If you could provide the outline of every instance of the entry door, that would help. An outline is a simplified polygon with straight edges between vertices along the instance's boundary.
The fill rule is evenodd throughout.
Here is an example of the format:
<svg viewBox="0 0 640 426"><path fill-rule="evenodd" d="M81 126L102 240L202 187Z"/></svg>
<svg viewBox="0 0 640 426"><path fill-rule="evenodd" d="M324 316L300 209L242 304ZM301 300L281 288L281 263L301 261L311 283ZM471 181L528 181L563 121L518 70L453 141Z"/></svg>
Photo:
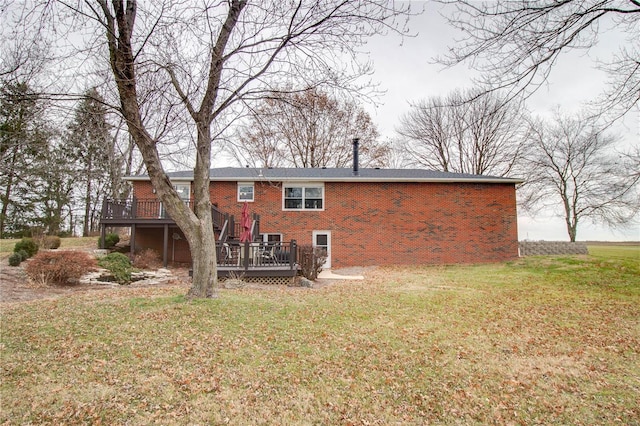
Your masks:
<svg viewBox="0 0 640 426"><path fill-rule="evenodd" d="M327 255L327 259L323 267L325 269L331 268L331 231L313 231L313 246L321 249Z"/></svg>

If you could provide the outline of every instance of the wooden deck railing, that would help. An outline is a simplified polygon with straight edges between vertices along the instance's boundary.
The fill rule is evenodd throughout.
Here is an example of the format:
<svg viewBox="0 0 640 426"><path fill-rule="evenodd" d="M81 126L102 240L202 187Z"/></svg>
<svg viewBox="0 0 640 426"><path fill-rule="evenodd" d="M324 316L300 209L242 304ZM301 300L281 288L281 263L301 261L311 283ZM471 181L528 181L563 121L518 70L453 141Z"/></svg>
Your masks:
<svg viewBox="0 0 640 426"><path fill-rule="evenodd" d="M245 271L253 269L287 269L292 270L297 268L297 244L294 239L290 242L276 243L251 242L235 243L220 242L216 243L217 257L217 265L220 267L226 267L240 271Z"/></svg>
<svg viewBox="0 0 640 426"><path fill-rule="evenodd" d="M141 220L164 219L171 220L171 217L158 199L143 199L134 198L125 200L105 199L103 205L101 219L113 221L130 221ZM223 227L224 223L228 222L233 226L233 217L219 210L216 206L212 206L212 217L214 226L219 229ZM193 201L183 201L193 210ZM228 233L235 230L232 228L228 228ZM236 234L228 234L232 237Z"/></svg>

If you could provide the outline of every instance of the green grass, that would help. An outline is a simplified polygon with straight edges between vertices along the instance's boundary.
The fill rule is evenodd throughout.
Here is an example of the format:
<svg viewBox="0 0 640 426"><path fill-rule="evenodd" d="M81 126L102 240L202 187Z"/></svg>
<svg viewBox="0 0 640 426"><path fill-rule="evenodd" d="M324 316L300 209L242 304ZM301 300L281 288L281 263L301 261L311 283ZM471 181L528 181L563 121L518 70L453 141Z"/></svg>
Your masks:
<svg viewBox="0 0 640 426"><path fill-rule="evenodd" d="M72 237L70 238L61 238L61 244L60 249L71 249L85 247L92 247L97 248L98 237ZM20 239L0 239L0 256L6 256L13 253L14 247L16 243L20 241Z"/></svg>
<svg viewBox="0 0 640 426"><path fill-rule="evenodd" d="M633 256L625 259L585 256L557 258L535 257L499 265L381 268L370 273L365 281L337 283L319 290L275 288L222 291L220 299L189 302L184 299L185 287L129 289L2 306L2 367L0 424L94 424L98 423L167 424L639 424L640 420L640 264Z"/></svg>
<svg viewBox="0 0 640 426"><path fill-rule="evenodd" d="M612 259L631 259L640 262L640 245L589 245L588 247L590 255L601 258Z"/></svg>

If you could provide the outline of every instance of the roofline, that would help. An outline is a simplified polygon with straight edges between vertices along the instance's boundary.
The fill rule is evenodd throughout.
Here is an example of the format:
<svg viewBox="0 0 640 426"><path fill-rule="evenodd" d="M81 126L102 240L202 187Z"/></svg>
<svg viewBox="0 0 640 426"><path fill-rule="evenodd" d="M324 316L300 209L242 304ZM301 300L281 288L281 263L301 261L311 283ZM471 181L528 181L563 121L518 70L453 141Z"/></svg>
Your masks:
<svg viewBox="0 0 640 426"><path fill-rule="evenodd" d="M524 179L516 178L479 177L467 178L395 178L391 177L387 178L354 177L350 178L340 177L327 178L315 177L299 177L275 178L271 179L257 176L259 177L219 177L209 180L212 182L218 181L229 182L345 182L356 183L360 182L367 183L381 183L385 182L398 183L410 183L414 182L429 183L490 183L519 184L524 183ZM149 176L128 176L123 178L128 181L150 181ZM170 179L174 182L192 182L194 177L178 177Z"/></svg>

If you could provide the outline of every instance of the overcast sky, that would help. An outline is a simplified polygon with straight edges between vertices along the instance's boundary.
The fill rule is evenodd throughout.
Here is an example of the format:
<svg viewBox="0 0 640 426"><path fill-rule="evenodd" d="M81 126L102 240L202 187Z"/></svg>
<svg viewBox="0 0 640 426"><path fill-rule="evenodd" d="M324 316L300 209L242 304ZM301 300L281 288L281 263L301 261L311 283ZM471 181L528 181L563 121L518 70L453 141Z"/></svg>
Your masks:
<svg viewBox="0 0 640 426"><path fill-rule="evenodd" d="M375 68L374 80L379 82L385 92L377 106L365 105L383 136L392 136L402 114L409 111L409 102L436 95L445 95L455 88L472 87L471 79L473 72L464 66L446 69L433 63L434 56L445 53L457 36L438 13L440 6L432 2L412 2L415 7L426 6L426 13L412 18L409 25L411 30L418 33L417 37L402 39L395 35L375 38L367 46ZM580 110L582 103L593 99L604 87L606 76L602 71L595 69L595 58L604 59L623 42L620 34L609 32L601 39L597 48L588 53L583 51L570 53L561 59L554 70L548 85L542 88L528 100L527 107L535 114L549 114L554 107L559 106L563 112L572 113ZM540 214L535 219L519 214L519 239L542 240L569 240L563 218ZM640 228L635 226L625 230L613 230L585 222L579 225L578 240L640 240ZM640 110L637 108L615 127L615 131L623 140L625 146L638 145L640 141Z"/></svg>

